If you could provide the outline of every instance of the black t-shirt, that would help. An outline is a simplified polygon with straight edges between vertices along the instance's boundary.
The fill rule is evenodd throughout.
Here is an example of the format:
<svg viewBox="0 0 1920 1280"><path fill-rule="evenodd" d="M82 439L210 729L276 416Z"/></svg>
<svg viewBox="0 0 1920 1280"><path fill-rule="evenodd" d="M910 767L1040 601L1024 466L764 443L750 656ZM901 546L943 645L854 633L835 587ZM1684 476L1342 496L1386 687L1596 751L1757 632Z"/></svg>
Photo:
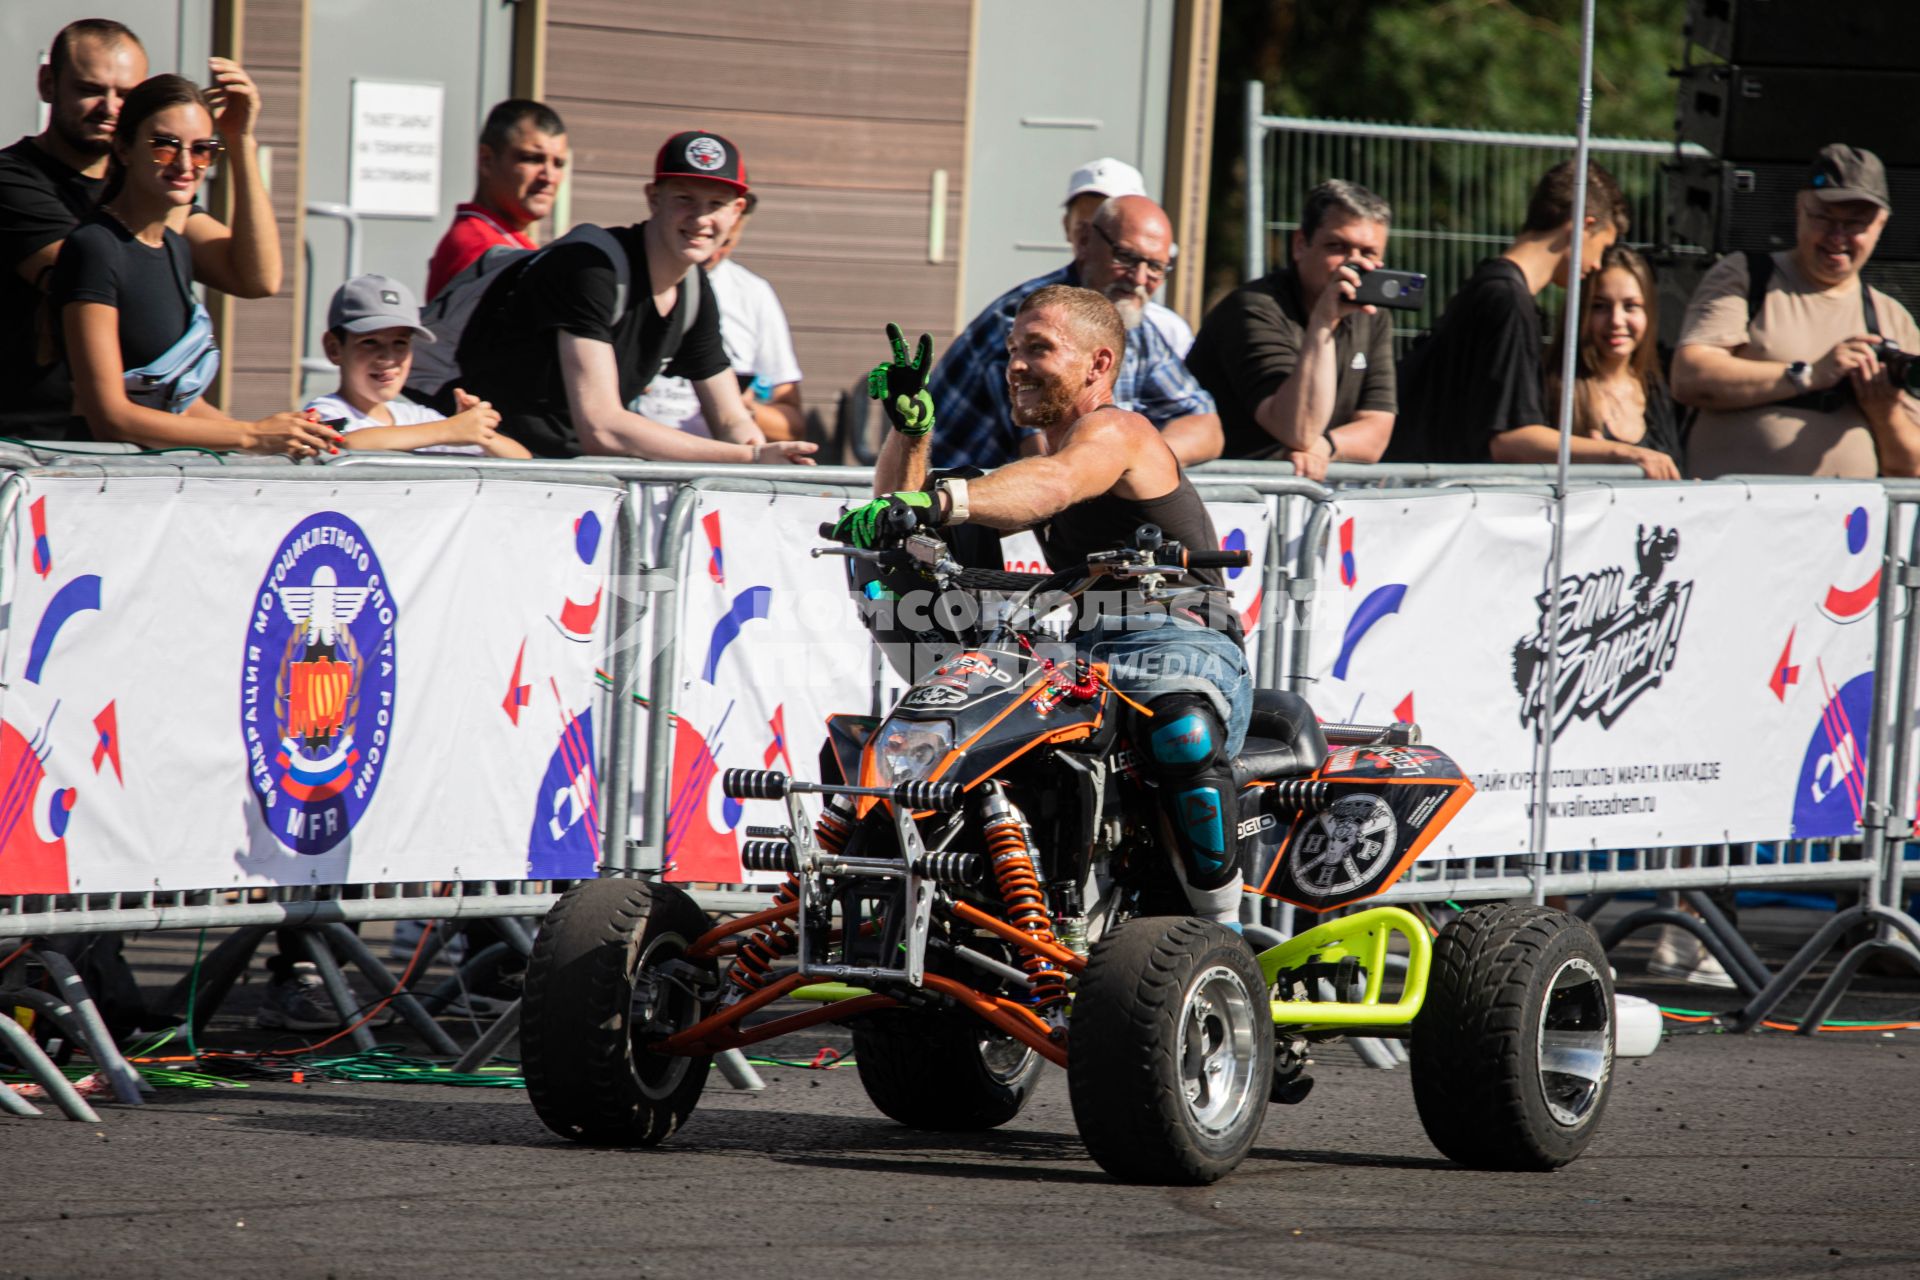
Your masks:
<svg viewBox="0 0 1920 1280"><path fill-rule="evenodd" d="M1495 434L1527 425L1547 425L1552 421L1546 413L1541 313L1519 267L1505 258L1485 259L1454 296L1431 334L1410 351L1400 370L1400 410L1386 456L1388 461L1461 463L1489 461L1489 441Z"/></svg>
<svg viewBox="0 0 1920 1280"><path fill-rule="evenodd" d="M48 245L65 239L96 205L105 179L88 178L41 150L29 137L0 150L0 389L0 433L17 435L29 432L36 438L62 438L70 436L72 392L66 364L58 353L57 314L43 305L41 292L18 274L19 263Z"/></svg>
<svg viewBox="0 0 1920 1280"><path fill-rule="evenodd" d="M1233 291L1208 313L1186 357L1187 367L1217 402L1225 439L1224 458L1266 457L1281 446L1253 417L1258 405L1288 380L1296 369L1309 315L1293 267L1287 267ZM1351 421L1359 411L1396 412L1391 317L1360 313L1343 318L1335 328L1334 341L1338 378L1329 426L1336 427Z"/></svg>
<svg viewBox="0 0 1920 1280"><path fill-rule="evenodd" d="M730 368L721 337L719 308L703 270L692 269L680 287L694 282L700 291L699 310L675 350L666 350L672 322L654 307L641 225L609 229L627 251L630 281L626 311L616 315L617 277L605 254L588 244L558 245L532 259L513 279L503 280L502 298L483 298L460 347L463 388L490 401L502 416L501 430L539 456L570 457L581 454L561 374L558 333L612 344L619 373L621 402L630 403L659 372L698 381Z"/></svg>
<svg viewBox="0 0 1920 1280"><path fill-rule="evenodd" d="M120 352L125 370L141 368L162 355L184 335L192 319L190 247L184 237L168 229L159 248L142 243L112 216L99 212L69 234L57 261L52 284L53 302L58 309L75 302L95 302L118 308Z"/></svg>
<svg viewBox="0 0 1920 1280"><path fill-rule="evenodd" d="M1638 441L1626 442L1665 454L1673 460L1682 473L1686 472L1684 445L1676 406L1664 384L1657 382L1645 389L1644 436ZM1602 424L1602 432L1606 439L1619 440Z"/></svg>

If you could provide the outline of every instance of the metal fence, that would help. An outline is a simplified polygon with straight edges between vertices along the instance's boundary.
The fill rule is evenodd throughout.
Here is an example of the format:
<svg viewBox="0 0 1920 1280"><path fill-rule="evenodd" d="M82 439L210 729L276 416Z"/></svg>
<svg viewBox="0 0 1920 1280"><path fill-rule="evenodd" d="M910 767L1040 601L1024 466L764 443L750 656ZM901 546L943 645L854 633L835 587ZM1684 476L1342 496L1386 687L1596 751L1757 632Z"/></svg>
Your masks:
<svg viewBox="0 0 1920 1280"><path fill-rule="evenodd" d="M1503 250L1523 223L1529 194L1543 170L1574 153L1574 136L1472 130L1266 115L1263 84L1251 80L1245 87L1245 155L1247 183L1244 271L1250 281L1289 259L1289 234L1298 228L1298 206L1312 186L1334 177L1358 182L1386 198L1393 210L1389 257L1392 267L1427 274L1429 306L1425 313L1397 313L1396 339L1402 343L1429 326L1478 262ZM1591 138L1594 157L1618 179L1631 205L1630 245L1673 253L1703 254L1702 247L1670 244L1665 167L1679 156L1707 156L1698 145L1635 139ZM1556 316L1564 303L1560 289L1550 286L1540 299L1543 314Z"/></svg>
<svg viewBox="0 0 1920 1280"><path fill-rule="evenodd" d="M1740 1022L1750 1027L1769 1014L1850 927L1871 926L1875 939L1848 953L1818 998L1811 1023L1838 998L1860 962L1880 952L1911 954L1920 926L1902 913L1903 855L1914 830L1914 705L1920 686L1920 627L1909 625L1920 589L1920 535L1896 520L1889 531L1876 668L1881 675L1863 837L1856 841L1694 846L1550 854L1543 858L1506 854L1419 864L1383 901L1487 900L1547 893L1600 896L1650 888L1693 894L1698 915L1652 907L1609 932L1609 942L1650 923L1675 923L1700 935L1749 997ZM657 584L617 604L616 635L644 626L654 638L651 660L643 666L632 651L610 654L612 685L670 708L680 669L677 593L695 567L681 561L693 494L714 489L858 496L870 491L871 472L854 468L735 468L717 479L704 467L601 459L507 464L448 458L349 456L320 469L197 458L78 457L74 451L6 447L0 466L17 472L48 464L105 475L144 470L201 474L298 476L335 483L447 474L624 486L629 510L672 494L651 545L630 531L617 540L612 573ZM351 936L341 925L359 920L539 915L552 903L554 886L544 882L418 883L0 897L0 938L21 939L73 932L295 925ZM1306 671L1310 611L1331 490L1296 477L1284 466L1235 462L1200 469L1195 480L1214 497L1264 499L1274 517L1265 570L1267 633L1258 673L1261 684L1281 684ZM602 873L641 874L661 867L672 744L669 714L649 716L645 734L639 733L633 696L616 699L601 786L617 798L639 790L645 802L636 829L617 803L606 812ZM1761 885L1821 885L1859 895L1859 904L1842 911L1784 968L1770 972L1696 890ZM1544 469L1527 467L1342 468L1333 469L1331 484L1380 484L1415 490L1450 484L1540 484ZM740 889L700 895L710 910L750 909L765 902L758 892ZM393 995L392 977L356 952L348 955L383 995ZM1895 504L1920 505L1920 485L1887 485ZM346 991L337 965L314 947L328 985ZM1621 479L1624 495L1636 470L1584 469L1594 478ZM417 1006L400 1011L423 1028L432 1022Z"/></svg>

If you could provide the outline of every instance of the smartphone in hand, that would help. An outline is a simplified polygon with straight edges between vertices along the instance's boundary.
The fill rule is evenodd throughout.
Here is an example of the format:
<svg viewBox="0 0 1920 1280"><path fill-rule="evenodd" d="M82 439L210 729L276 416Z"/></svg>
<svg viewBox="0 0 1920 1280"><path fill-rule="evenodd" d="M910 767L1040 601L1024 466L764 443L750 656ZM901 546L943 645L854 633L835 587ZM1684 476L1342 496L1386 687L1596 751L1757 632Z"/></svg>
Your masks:
<svg viewBox="0 0 1920 1280"><path fill-rule="evenodd" d="M1424 306L1427 278L1424 274L1381 268L1365 269L1349 262L1348 266L1360 273L1361 277L1354 302L1401 310L1418 310Z"/></svg>

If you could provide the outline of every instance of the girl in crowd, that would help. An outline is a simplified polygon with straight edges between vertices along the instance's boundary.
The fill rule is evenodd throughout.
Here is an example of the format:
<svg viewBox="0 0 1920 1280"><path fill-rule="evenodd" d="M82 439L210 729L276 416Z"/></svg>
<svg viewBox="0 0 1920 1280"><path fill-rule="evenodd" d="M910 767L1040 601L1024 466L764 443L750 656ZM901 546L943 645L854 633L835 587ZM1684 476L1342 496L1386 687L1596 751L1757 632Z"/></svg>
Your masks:
<svg viewBox="0 0 1920 1280"><path fill-rule="evenodd" d="M1575 460L1634 462L1652 479L1678 479L1684 466L1678 416L1661 371L1657 348L1658 319L1655 282L1647 262L1632 249L1617 244L1609 247L1583 289L1586 319L1580 330L1574 401L1575 450L1583 438L1621 451L1611 458L1582 458L1576 450ZM1558 404L1563 351L1557 344L1548 372L1549 404ZM1567 341L1567 326L1563 323L1561 342Z"/></svg>
<svg viewBox="0 0 1920 1280"><path fill-rule="evenodd" d="M192 254L183 230L207 171L225 149L208 97L191 80L162 74L142 82L127 96L116 125L106 192L100 209L67 238L55 268L52 289L72 371L76 404L96 438L131 442L149 448L189 446L301 457L337 450L338 432L290 411L252 422L230 419L200 398L220 365L209 316L192 295ZM242 79L223 85L222 126L243 130L255 110L252 84Z"/></svg>
<svg viewBox="0 0 1920 1280"><path fill-rule="evenodd" d="M1674 407L1658 368L1654 284L1645 260L1631 250L1615 244L1604 252L1599 269L1586 279L1581 293L1587 317L1574 338L1579 344L1570 453L1573 464L1633 464L1650 480L1680 479L1680 450ZM1525 426L1500 433L1495 442L1496 459L1505 462L1555 462L1560 435L1554 426ZM1556 416L1560 399L1560 371L1570 327L1564 318L1560 338L1549 358L1547 410Z"/></svg>

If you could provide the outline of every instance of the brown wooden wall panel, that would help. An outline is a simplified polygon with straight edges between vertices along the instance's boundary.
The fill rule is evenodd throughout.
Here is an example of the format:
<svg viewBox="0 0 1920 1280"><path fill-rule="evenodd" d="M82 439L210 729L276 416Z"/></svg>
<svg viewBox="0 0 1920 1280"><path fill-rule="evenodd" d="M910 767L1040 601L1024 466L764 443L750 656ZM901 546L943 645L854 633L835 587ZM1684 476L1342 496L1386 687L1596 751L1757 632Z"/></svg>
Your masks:
<svg viewBox="0 0 1920 1280"><path fill-rule="evenodd" d="M829 119L747 112L693 105L677 108L576 99L563 87L565 79L549 68L549 101L567 122L576 172L625 174L650 178L659 145L673 134L691 128L710 128L737 143L743 153L751 182L863 189L926 191L930 169L946 168L957 181L964 159L964 131L957 125L856 117Z"/></svg>
<svg viewBox="0 0 1920 1280"><path fill-rule="evenodd" d="M881 192L768 185L755 181L754 188L760 204L749 229L744 257L764 252L795 257L823 257L852 262L926 263L929 205L927 192ZM642 221L647 215L644 178L624 175L583 174L575 178L573 213L576 220L611 225ZM964 205L961 193L950 188L948 198L948 227L956 226Z"/></svg>
<svg viewBox="0 0 1920 1280"><path fill-rule="evenodd" d="M790 44L741 39L725 42L731 72L725 101L742 111L832 117L845 114L853 104L900 121L923 120L960 124L964 115L967 69L965 49L936 53L846 47L827 56L810 50L803 57ZM582 98L613 98L676 109L679 104L711 98L712 56L718 43L711 38L559 26L550 31L549 66L565 66L571 92Z"/></svg>
<svg viewBox="0 0 1920 1280"><path fill-rule="evenodd" d="M568 123L574 158L571 216L575 222L630 223L645 219L644 189L660 142L686 128L712 129L739 144L762 206L739 258L775 284L793 328L809 402L831 412L834 394L886 354L882 329L887 320L931 332L943 347L951 338L963 227L972 0L841 0L823 5L780 0L733 0L718 6L688 6L655 0L549 0L545 94ZM947 172L946 251L941 263L927 262L930 178L936 168Z"/></svg>
<svg viewBox="0 0 1920 1280"><path fill-rule="evenodd" d="M747 0L727 0L724 5L666 5L620 0L549 0L550 25L582 25L614 30L683 34L716 39L757 39L842 50L849 48L965 52L970 35L971 9L968 3L949 0Z"/></svg>
<svg viewBox="0 0 1920 1280"><path fill-rule="evenodd" d="M260 86L265 108L257 130L262 144L272 148L270 186L281 246L283 276L280 292L268 299L230 301L233 319L226 356L232 369L227 412L243 419L255 419L292 407L294 370L298 360L296 286L299 280L301 161L299 134L302 87L301 49L305 28L305 0L246 0L242 47L237 57Z"/></svg>

